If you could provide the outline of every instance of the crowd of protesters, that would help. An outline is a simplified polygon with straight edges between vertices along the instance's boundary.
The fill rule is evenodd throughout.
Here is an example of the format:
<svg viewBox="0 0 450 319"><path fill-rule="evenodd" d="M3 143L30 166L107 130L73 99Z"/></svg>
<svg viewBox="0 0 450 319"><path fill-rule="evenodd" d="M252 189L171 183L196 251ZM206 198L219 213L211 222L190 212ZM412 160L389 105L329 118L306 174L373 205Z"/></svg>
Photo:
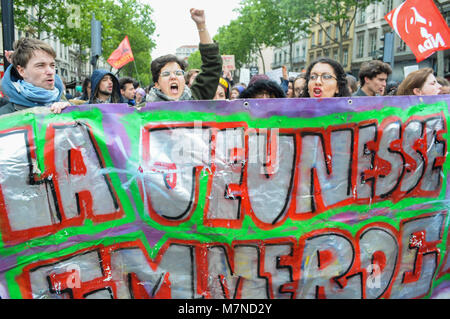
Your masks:
<svg viewBox="0 0 450 319"><path fill-rule="evenodd" d="M222 72L222 61L219 51L219 44L213 41L206 27L206 18L203 10L191 9L190 14L197 28L200 42L199 46L202 62L201 68L188 70L186 61L171 54L162 56L154 60L151 65L151 72L154 84L146 88L141 88L139 82L130 77L118 77L108 70L95 70L92 75L84 80L81 91L75 98L67 95L64 81L56 74L55 63L56 54L53 48L41 40L26 38L19 39L14 45L14 50L5 57L11 65L6 69L2 82L2 91L6 97L0 100L0 115L11 113L33 107L45 106L55 113L59 113L69 105L125 103L132 107L140 108L148 102L194 100L223 100L277 98L319 98L397 95L427 95L450 94L450 84L445 78L436 78L431 68L423 68L411 73L401 82L387 81L392 73L390 65L378 60L369 61L362 65L357 78L345 72L341 64L331 58L320 58L312 62L303 73L294 78L289 78L286 66L282 69L283 77L277 82L262 74L253 76L248 84L244 83L235 84L230 72Z"/></svg>

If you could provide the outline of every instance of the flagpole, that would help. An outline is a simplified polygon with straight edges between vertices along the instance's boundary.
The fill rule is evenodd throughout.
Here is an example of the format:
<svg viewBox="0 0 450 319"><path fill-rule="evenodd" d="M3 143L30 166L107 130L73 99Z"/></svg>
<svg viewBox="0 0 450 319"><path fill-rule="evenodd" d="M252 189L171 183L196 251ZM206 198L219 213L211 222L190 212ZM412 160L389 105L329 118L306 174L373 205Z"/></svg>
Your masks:
<svg viewBox="0 0 450 319"><path fill-rule="evenodd" d="M141 84L138 73L137 68L135 61L134 59L133 61L136 72L136 76L139 83Z"/></svg>

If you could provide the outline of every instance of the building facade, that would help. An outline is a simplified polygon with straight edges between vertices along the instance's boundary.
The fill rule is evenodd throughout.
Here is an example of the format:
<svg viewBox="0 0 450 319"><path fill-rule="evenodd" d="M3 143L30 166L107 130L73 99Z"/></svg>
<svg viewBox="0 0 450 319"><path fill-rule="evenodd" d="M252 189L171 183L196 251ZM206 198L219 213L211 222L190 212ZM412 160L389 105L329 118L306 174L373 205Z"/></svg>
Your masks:
<svg viewBox="0 0 450 319"><path fill-rule="evenodd" d="M315 60L321 57L327 57L339 61L347 72L351 71L352 58L354 27L354 23L347 22L343 23L343 36L341 40L340 30L338 26L319 18L319 23L315 24L311 26L311 33L309 41L307 57L307 65L308 65ZM340 58L339 48L342 43L342 52Z"/></svg>
<svg viewBox="0 0 450 319"><path fill-rule="evenodd" d="M197 51L198 51L198 45L183 45L185 46L177 47L175 55L179 58L185 60L187 60L191 54Z"/></svg>
<svg viewBox="0 0 450 319"><path fill-rule="evenodd" d="M282 47L273 49L273 61L271 64L271 69L277 69L285 65L292 72L301 72L305 70L307 63L307 57L308 45L309 37L302 37L299 41L295 42L292 47L292 66L290 59L290 48L288 44Z"/></svg>
<svg viewBox="0 0 450 319"><path fill-rule="evenodd" d="M364 10L360 10L357 15L354 32L354 46L351 71L353 75L357 76L362 63L375 59L381 54L380 50L383 45L382 37L386 33L393 31L385 19L385 15L400 5L404 0L386 0L381 3L371 4ZM433 54L432 56L418 64L413 53L403 40L396 34L394 33L394 61L391 66L393 66L393 73L391 77L392 80L401 81L405 76L405 68L419 64L419 68L430 67L437 71L437 58L438 54ZM448 25L450 18L450 1L441 1L437 4ZM450 73L450 53L448 50L440 54L444 54L444 73Z"/></svg>
<svg viewBox="0 0 450 319"><path fill-rule="evenodd" d="M379 58L383 44L382 36L386 33L394 31L384 18L386 14L399 6L405 0L385 0L385 1L369 5L366 9L357 11L354 22L350 26L348 36L337 42L333 40L339 39L339 30L333 25L325 21L311 26L311 34L294 45L294 65L289 71L299 72L305 69L311 62L320 57L328 57L339 61L339 41L343 46L342 59L341 63L346 71L357 77L362 63ZM418 64L415 57L403 40L395 33L393 73L390 79L400 81L404 78L406 68L417 64L419 68L430 67L434 69L437 74L439 69L446 76L450 76L450 50L434 54ZM279 48L273 48L273 61L270 69L277 69L284 65L289 66L289 46L284 46ZM436 0L435 2L448 25L450 24L450 0ZM443 66L438 68L438 55L442 56Z"/></svg>

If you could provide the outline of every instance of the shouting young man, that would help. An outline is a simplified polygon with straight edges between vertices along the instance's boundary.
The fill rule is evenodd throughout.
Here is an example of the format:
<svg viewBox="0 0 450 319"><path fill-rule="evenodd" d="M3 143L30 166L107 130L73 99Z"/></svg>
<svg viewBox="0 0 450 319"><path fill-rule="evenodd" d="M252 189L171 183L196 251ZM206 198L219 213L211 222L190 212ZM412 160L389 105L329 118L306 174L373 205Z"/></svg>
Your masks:
<svg viewBox="0 0 450 319"><path fill-rule="evenodd" d="M117 78L111 73L106 70L98 69L93 72L91 79L91 95L90 99L89 104L116 103L124 103L123 98L121 94L119 82Z"/></svg>
<svg viewBox="0 0 450 319"><path fill-rule="evenodd" d="M70 104L66 99L64 95L64 87L60 77L56 74L55 65L56 52L46 43L36 39L26 38L22 38L14 43L14 50L7 60L12 63L7 69L2 80L2 87L10 102L0 108L0 115L35 107L49 107L52 112L59 113Z"/></svg>

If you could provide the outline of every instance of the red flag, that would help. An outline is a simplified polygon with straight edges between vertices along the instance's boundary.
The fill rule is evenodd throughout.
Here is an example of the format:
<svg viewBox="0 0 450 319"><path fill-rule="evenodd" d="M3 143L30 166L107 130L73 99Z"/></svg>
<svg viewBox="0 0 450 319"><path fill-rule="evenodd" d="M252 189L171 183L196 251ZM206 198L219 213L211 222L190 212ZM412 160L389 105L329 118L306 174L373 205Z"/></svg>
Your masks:
<svg viewBox="0 0 450 319"><path fill-rule="evenodd" d="M120 69L121 68L128 63L135 60L134 59L134 58L128 38L128 36L125 36L125 37L116 50L112 52L110 56L107 61L110 65L116 69Z"/></svg>
<svg viewBox="0 0 450 319"><path fill-rule="evenodd" d="M450 30L441 14L435 4L433 0L407 0L398 7L387 14L385 18L390 25L404 42L408 45L416 57L418 63L424 60L437 51L450 49Z"/></svg>

